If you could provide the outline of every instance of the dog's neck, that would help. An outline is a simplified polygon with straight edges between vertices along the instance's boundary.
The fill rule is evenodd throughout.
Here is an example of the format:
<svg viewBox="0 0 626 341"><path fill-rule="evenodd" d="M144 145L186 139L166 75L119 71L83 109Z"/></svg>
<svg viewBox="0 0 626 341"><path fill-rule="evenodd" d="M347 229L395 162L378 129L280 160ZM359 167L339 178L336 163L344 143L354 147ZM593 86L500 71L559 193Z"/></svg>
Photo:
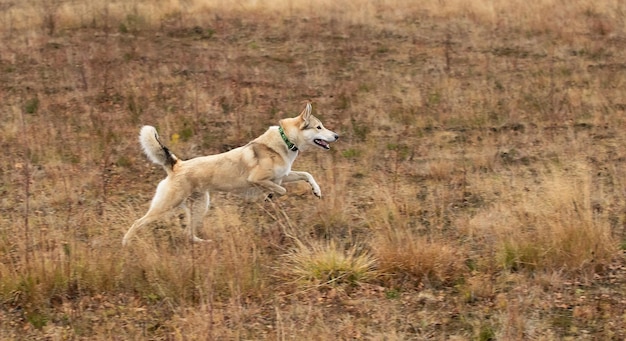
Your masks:
<svg viewBox="0 0 626 341"><path fill-rule="evenodd" d="M284 131L282 127L282 126L279 125L278 129L281 137L287 146L288 149L292 151L297 152L298 150L297 146L289 140Z"/></svg>

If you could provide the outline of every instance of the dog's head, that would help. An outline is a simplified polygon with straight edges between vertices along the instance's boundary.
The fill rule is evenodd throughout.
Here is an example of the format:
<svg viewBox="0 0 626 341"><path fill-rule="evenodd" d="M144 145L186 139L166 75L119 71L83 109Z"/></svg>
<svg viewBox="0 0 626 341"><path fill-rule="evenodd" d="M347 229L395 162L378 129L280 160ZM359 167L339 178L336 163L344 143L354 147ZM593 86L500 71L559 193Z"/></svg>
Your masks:
<svg viewBox="0 0 626 341"><path fill-rule="evenodd" d="M288 137L300 150L305 150L312 146L315 146L326 150L330 149L330 143L336 141L339 137L336 133L325 128L319 119L312 115L312 108L310 103L307 103L302 112L296 118L282 120L281 125L285 130Z"/></svg>

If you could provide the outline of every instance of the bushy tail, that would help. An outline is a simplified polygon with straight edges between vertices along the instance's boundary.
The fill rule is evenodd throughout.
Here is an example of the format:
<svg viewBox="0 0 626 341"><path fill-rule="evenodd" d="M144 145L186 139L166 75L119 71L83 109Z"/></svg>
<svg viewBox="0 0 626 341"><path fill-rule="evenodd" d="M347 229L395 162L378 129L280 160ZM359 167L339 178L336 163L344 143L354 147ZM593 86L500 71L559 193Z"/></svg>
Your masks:
<svg viewBox="0 0 626 341"><path fill-rule="evenodd" d="M168 148L161 143L158 133L154 127L145 125L141 129L139 139L144 152L153 163L163 166L166 170L169 173L178 160L174 154L170 152Z"/></svg>

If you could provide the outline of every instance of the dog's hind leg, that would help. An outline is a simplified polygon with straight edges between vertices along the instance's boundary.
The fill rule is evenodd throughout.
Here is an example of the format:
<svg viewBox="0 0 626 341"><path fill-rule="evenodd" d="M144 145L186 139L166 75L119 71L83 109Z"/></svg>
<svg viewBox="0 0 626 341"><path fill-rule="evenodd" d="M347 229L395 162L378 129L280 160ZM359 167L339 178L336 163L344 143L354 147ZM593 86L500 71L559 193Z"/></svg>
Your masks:
<svg viewBox="0 0 626 341"><path fill-rule="evenodd" d="M186 229L186 233L189 239L193 242L200 242L211 241L209 240L205 240L196 236L197 227L202 227L204 218L209 208L210 202L210 197L209 192L199 192L194 194L187 200L189 201L185 208L188 217Z"/></svg>
<svg viewBox="0 0 626 341"><path fill-rule="evenodd" d="M151 214L150 211L148 213L139 219L136 220L131 227L126 233L123 238L122 242L123 246L127 246L128 245L130 240L137 230L147 224L155 220L159 217L159 215Z"/></svg>
<svg viewBox="0 0 626 341"><path fill-rule="evenodd" d="M168 177L159 183L155 195L152 200L149 210L144 216L136 220L123 238L122 244L126 246L137 230L149 223L156 220L180 205L187 195L180 187L171 185Z"/></svg>

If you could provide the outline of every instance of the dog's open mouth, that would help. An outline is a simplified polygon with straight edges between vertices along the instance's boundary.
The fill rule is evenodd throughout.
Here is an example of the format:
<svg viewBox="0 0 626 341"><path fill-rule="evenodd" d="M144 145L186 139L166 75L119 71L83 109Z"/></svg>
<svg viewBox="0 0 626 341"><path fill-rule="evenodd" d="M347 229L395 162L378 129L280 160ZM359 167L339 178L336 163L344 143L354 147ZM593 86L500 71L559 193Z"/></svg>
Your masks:
<svg viewBox="0 0 626 341"><path fill-rule="evenodd" d="M323 148L328 150L329 149L330 149L329 143L321 139L314 139L314 143Z"/></svg>

